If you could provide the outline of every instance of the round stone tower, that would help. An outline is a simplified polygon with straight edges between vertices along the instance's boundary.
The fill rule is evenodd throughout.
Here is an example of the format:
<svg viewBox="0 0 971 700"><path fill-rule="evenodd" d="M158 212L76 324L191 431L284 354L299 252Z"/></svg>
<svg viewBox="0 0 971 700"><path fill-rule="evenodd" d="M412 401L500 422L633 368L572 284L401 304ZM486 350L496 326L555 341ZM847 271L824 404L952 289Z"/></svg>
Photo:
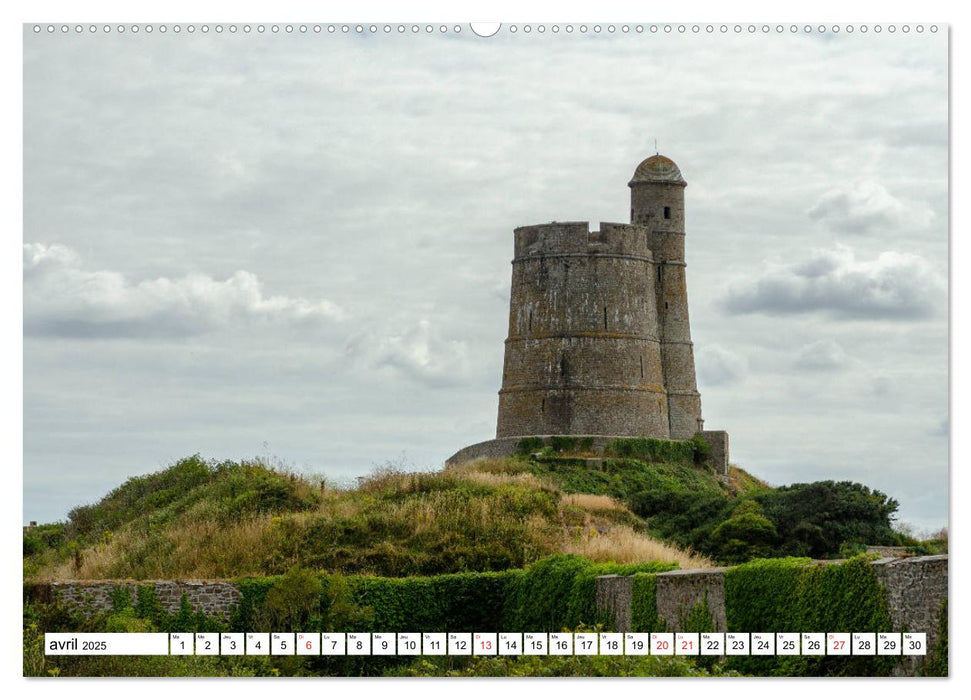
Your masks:
<svg viewBox="0 0 971 700"><path fill-rule="evenodd" d="M677 165L666 156L654 155L639 164L629 185L631 192L631 222L648 228L648 244L655 260L655 285L661 355L668 406L671 439L689 438L703 430L700 396L696 385L695 366L690 332L685 267L684 191L686 183Z"/></svg>
<svg viewBox="0 0 971 700"><path fill-rule="evenodd" d="M703 431L700 397L696 384L685 275L684 178L675 162L658 154L640 162L631 181L631 223L600 223L600 231L591 231L588 222L560 222L515 228L509 320L495 439L464 447L445 462L450 466L481 457L504 457L538 444L574 444L555 440L552 436L583 436L584 452L607 453L613 438L631 436L689 440L700 433L712 449L712 463L722 475L728 470L728 434L724 431Z"/></svg>
<svg viewBox="0 0 971 700"><path fill-rule="evenodd" d="M588 222L566 222L516 228L508 333L498 414L497 437L537 435L588 435L669 437L668 403L664 383L653 259L648 244L650 229L635 225L602 223L600 231L590 232Z"/></svg>

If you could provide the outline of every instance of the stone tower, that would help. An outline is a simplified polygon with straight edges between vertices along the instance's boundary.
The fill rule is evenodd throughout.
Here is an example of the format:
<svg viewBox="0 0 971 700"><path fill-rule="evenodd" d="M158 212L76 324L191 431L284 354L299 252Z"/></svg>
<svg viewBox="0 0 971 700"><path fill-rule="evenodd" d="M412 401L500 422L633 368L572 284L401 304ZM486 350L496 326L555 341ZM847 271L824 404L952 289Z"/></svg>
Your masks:
<svg viewBox="0 0 971 700"><path fill-rule="evenodd" d="M588 222L559 222L515 228L509 320L495 440L464 448L447 462L454 463L475 457L508 455L523 437L574 436L594 437L603 446L612 438L634 436L688 440L703 431L700 395L697 389L689 320L685 267L685 181L676 163L658 154L639 163L630 182L631 223L601 223L599 231L591 231ZM722 471L727 468L727 434L721 431L704 431Z"/></svg>
<svg viewBox="0 0 971 700"><path fill-rule="evenodd" d="M632 179L628 184L631 190L631 223L646 227L649 247L653 253L656 282L656 303L664 382L667 395L670 436L675 439L689 438L703 429L700 396L697 390L694 359L690 331L686 280L684 191L687 185L678 167L672 160L660 155L655 155L643 161L637 168Z"/></svg>

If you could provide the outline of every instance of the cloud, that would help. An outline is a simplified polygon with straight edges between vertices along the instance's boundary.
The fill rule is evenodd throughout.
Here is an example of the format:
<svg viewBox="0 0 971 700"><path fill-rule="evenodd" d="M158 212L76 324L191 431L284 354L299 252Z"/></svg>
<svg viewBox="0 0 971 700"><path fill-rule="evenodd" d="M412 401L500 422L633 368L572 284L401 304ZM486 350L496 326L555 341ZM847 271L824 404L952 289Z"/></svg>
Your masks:
<svg viewBox="0 0 971 700"><path fill-rule="evenodd" d="M453 386L466 381L469 369L468 347L464 342L446 339L434 328L428 319L423 318L405 330L382 335L371 333L358 335L349 341L346 348L347 353L370 368L386 368L426 385L434 387Z"/></svg>
<svg viewBox="0 0 971 700"><path fill-rule="evenodd" d="M255 274L240 269L223 282L198 273L172 279L161 277L133 283L118 271L86 271L79 255L68 247L56 244L28 243L23 245L24 293L24 331L26 335L70 337L184 337L251 323L314 325L340 321L344 315L340 307L327 299L314 301L283 296L264 296L261 282Z"/></svg>
<svg viewBox="0 0 971 700"><path fill-rule="evenodd" d="M822 195L816 204L807 212L810 219L820 222L837 232L849 234L864 234L898 229L920 230L928 225L933 218L933 213L927 205L916 203L906 203L890 194L883 185L872 181L865 181L843 189L832 190Z"/></svg>
<svg viewBox="0 0 971 700"><path fill-rule="evenodd" d="M881 318L916 319L932 316L938 303L944 303L945 284L926 259L914 254L887 251L868 261L857 261L853 249L838 245L832 250L814 250L807 260L792 264L770 264L762 274L754 279L737 281L729 286L722 303L725 310L733 314L760 313L780 315L822 312L834 318Z"/></svg>
<svg viewBox="0 0 971 700"><path fill-rule="evenodd" d="M700 382L704 385L713 386L730 384L738 380L747 370L747 364L744 358L718 345L712 345L699 348L697 365Z"/></svg>
<svg viewBox="0 0 971 700"><path fill-rule="evenodd" d="M803 347L799 352L793 364L794 368L812 371L839 370L849 365L853 360L837 342L830 340L819 340Z"/></svg>

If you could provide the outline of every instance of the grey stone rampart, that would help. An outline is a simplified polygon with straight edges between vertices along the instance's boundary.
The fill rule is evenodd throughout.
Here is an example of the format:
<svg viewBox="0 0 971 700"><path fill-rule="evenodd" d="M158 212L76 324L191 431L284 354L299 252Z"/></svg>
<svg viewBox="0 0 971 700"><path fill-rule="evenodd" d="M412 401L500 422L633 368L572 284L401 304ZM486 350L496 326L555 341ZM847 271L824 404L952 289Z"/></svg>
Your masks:
<svg viewBox="0 0 971 700"><path fill-rule="evenodd" d="M718 474L727 475L730 456L729 451L729 439L727 431L717 430L709 430L701 432L702 437L707 441L712 451L712 462Z"/></svg>
<svg viewBox="0 0 971 700"><path fill-rule="evenodd" d="M631 612L632 594L632 577L628 576L606 575L597 578L596 587L596 610L607 612L612 622L612 629L620 631L630 631L632 622Z"/></svg>
<svg viewBox="0 0 971 700"><path fill-rule="evenodd" d="M939 643L939 624L942 605L948 594L948 555L876 560L872 565L878 580L885 590L892 624L888 632L921 632L927 634L927 656L903 656L895 672L900 675L913 675L922 663L934 653ZM657 575L656 602L657 613L669 631L681 631L681 625L694 606L706 602L717 631L727 631L724 584L726 568L713 568L666 572ZM632 577L602 576L597 579L597 612L614 621L616 631L630 631L632 600ZM815 564L835 564L839 561L820 561ZM851 632L859 630L826 630L831 631ZM743 630L751 633L765 630Z"/></svg>
<svg viewBox="0 0 971 700"><path fill-rule="evenodd" d="M724 574L727 568L711 568L674 571L657 574L657 613L669 631L681 631L682 621L686 619L694 606L701 604L706 605L712 616L715 631L727 631L724 597Z"/></svg>
<svg viewBox="0 0 971 700"><path fill-rule="evenodd" d="M200 611L210 616L227 620L233 608L238 604L242 594L238 582L223 580L148 580L144 581L124 580L74 580L76 581L31 582L25 584L25 600L40 602L59 602L65 606L81 610L88 615L112 611L112 595L117 588L126 590L133 605L137 602L139 586L153 586L157 599L163 610L173 613L180 609L183 593L195 611Z"/></svg>
<svg viewBox="0 0 971 700"><path fill-rule="evenodd" d="M520 441L527 438L533 440L538 439L543 441L544 445L551 445L554 438L568 438L576 441L578 450L582 441L588 444L588 451L602 456L608 444L619 439L628 439L628 436L621 435L547 434L539 435L511 436L485 441L468 446L458 451L445 461L446 468L481 458L505 458L515 455Z"/></svg>
<svg viewBox="0 0 971 700"><path fill-rule="evenodd" d="M884 586L894 631L926 632L928 653L935 649L939 641L939 619L942 604L948 596L948 555L939 555L896 559L882 559L873 564L878 581ZM903 668L907 672L915 670L924 657L905 657Z"/></svg>

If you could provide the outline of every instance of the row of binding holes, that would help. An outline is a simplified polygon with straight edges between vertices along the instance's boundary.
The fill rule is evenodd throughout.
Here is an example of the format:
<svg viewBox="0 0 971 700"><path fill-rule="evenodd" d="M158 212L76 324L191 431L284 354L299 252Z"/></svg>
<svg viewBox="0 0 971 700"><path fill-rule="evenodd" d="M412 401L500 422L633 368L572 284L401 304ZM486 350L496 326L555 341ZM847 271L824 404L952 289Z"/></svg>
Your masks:
<svg viewBox="0 0 971 700"><path fill-rule="evenodd" d="M49 24L45 27L41 25L33 25L33 33L47 32L52 34L58 32L65 34L72 32L77 33L115 32L120 33L151 33L155 31L162 33L172 32L177 34L184 32L191 34L198 32L205 34L212 32L219 34L226 32L233 34L240 32L245 34L256 33L297 33L362 34L393 33L404 34L461 33L462 29L460 25L381 25L319 25L292 24L280 25L219 25L120 25L62 25Z"/></svg>
<svg viewBox="0 0 971 700"><path fill-rule="evenodd" d="M461 25L372 24L312 25L299 24L273 25L157 25L45 25L34 24L32 29L35 34L46 32L52 34L111 32L124 33L168 33L204 33L274 33L385 34L429 34L462 33ZM686 25L682 24L674 25L584 25L513 25L508 26L509 33L558 33L562 31L568 34L575 32L601 34L655 33L729 34L812 33L825 34L882 32L907 34L913 31L921 35L925 30L925 25L815 25L724 25ZM929 25L926 29L933 33L938 33L938 25Z"/></svg>
<svg viewBox="0 0 971 700"><path fill-rule="evenodd" d="M571 25L550 25L548 30L555 34L563 31L570 34L576 31L580 33L645 33L723 33L748 34L791 33L852 33L856 31L863 33L871 31L880 33L884 31L884 25L816 25L753 25L711 25L672 25L668 24L658 25L597 25L590 26L582 24L577 26ZM900 25L899 31L906 34L912 31L922 34L925 30L925 25ZM512 33L522 32L531 33L534 28L530 25L510 25L507 30ZM885 30L890 33L897 33L898 25L886 25ZM545 33L547 29L546 25L537 25L534 30L539 33ZM935 24L926 28L933 34L939 30Z"/></svg>

